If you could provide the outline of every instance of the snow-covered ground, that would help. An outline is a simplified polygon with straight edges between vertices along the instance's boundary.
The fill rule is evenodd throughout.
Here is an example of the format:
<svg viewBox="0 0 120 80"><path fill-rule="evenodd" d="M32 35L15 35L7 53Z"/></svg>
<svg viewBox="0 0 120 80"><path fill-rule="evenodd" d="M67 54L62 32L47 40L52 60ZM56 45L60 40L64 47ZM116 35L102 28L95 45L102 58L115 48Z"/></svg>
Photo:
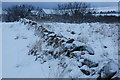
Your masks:
<svg viewBox="0 0 120 80"><path fill-rule="evenodd" d="M22 24L19 22L12 22L10 23L2 23L3 30L2 41L3 41L2 46L3 51L2 54L2 78L51 78L58 77L59 72L57 64L58 64L58 60L53 59L43 64L40 63L40 61L35 61L35 57L31 56L28 55L29 50L33 44L35 44L36 41L40 39L38 37L34 35L34 29L27 30L32 26ZM50 68L48 67L53 66Z"/></svg>
<svg viewBox="0 0 120 80"><path fill-rule="evenodd" d="M100 7L96 8L97 13L98 12L102 12L101 11L103 12L114 11L118 12L118 6L113 6L115 7Z"/></svg>
<svg viewBox="0 0 120 80"><path fill-rule="evenodd" d="M36 36L34 36L34 31L32 30L28 30L27 27L29 27L22 24L19 22L13 22L11 23L2 23L3 31L3 40L2 38L3 42L3 57L2 55L3 60L2 64L3 70L3 76L1 77L5 78L8 77L6 78L12 77L12 78L16 77L14 78L20 77L18 78L23 77L42 77L43 74L40 72L44 72L40 66L39 62L35 62L34 59L34 57L30 56L28 56L29 46L33 44L34 44L34 42L39 38Z"/></svg>
<svg viewBox="0 0 120 80"><path fill-rule="evenodd" d="M3 31L3 37L2 42L3 40L3 47L2 45L3 51L3 60L2 64L3 70L3 78L29 78L57 78L61 77L66 78L88 78L92 77L94 78L99 76L97 75L88 75L90 76L83 74L83 72L79 70L81 69L85 69L90 70L91 73L93 71L91 70L99 71L101 67L106 64L109 60L112 60L113 61L111 67L113 71L118 71L118 43L117 39L118 35L118 26L115 24L95 23L85 23L79 24L59 23L39 23L39 25L43 25L42 26L50 31L54 32L59 35L62 35L67 38L75 39L75 41L78 41L85 44L89 46L94 50L95 54L94 56L86 54L81 56L92 61L99 63L99 65L97 68L89 69L89 67L84 65L84 66L81 65L82 59L81 59L78 61L75 60L77 59L65 57L65 55L63 59L57 59L51 58L53 59L46 59L48 60L44 63L41 63L39 60L35 61L35 57L33 56L29 56L28 53L31 48L37 41L41 39L40 37L34 35L35 31L34 28L29 28L32 26L28 25L25 25L19 22L12 22L10 23L2 23ZM62 63L64 67L62 67L59 65L57 64ZM120 74L116 74L117 77ZM80 68L76 66L81 66ZM46 57L48 56L43 56ZM64 66L67 65L66 67Z"/></svg>
<svg viewBox="0 0 120 80"><path fill-rule="evenodd" d="M99 15L104 16L120 16L118 13L108 13L100 14L100 12L112 12L113 11L118 12L118 6L113 6L115 7L99 7L95 8L97 14L92 14L96 16L101 16Z"/></svg>
<svg viewBox="0 0 120 80"><path fill-rule="evenodd" d="M94 14L92 15L99 16L120 16L120 14L116 13L117 14L113 13L115 14L110 13L112 14Z"/></svg>

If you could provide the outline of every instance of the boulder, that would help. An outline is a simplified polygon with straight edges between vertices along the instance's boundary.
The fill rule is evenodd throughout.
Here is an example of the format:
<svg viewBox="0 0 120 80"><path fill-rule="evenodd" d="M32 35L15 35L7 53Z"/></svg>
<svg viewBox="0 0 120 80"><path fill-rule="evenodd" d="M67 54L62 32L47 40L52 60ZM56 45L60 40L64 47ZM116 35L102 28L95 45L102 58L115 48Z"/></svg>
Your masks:
<svg viewBox="0 0 120 80"><path fill-rule="evenodd" d="M118 65L115 61L111 60L110 60L105 64L104 63L104 67L100 70L100 74L101 77L103 78L106 78L111 79L118 71ZM103 74L105 75L101 75L101 74Z"/></svg>
<svg viewBox="0 0 120 80"><path fill-rule="evenodd" d="M72 43L74 48L73 49L72 51L87 51L90 55L94 55L94 50L90 47L81 42L77 41L73 41L73 43Z"/></svg>
<svg viewBox="0 0 120 80"><path fill-rule="evenodd" d="M92 61L87 59L84 59L84 62L82 62L83 65L87 65L89 68L93 68L98 66L98 63Z"/></svg>

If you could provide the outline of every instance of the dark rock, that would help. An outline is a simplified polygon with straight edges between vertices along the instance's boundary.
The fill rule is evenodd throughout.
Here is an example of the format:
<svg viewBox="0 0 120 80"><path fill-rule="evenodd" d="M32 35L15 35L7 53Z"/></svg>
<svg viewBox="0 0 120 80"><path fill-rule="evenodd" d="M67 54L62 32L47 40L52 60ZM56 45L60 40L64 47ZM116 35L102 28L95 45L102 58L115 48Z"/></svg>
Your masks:
<svg viewBox="0 0 120 80"><path fill-rule="evenodd" d="M36 56L37 54L36 55L37 51L38 50L35 50L34 48L32 49L28 52L28 55L31 55Z"/></svg>
<svg viewBox="0 0 120 80"><path fill-rule="evenodd" d="M80 69L84 74L89 75L90 75L90 72L88 70Z"/></svg>
<svg viewBox="0 0 120 80"><path fill-rule="evenodd" d="M66 42L67 43L71 43L75 40L73 39L71 39Z"/></svg>
<svg viewBox="0 0 120 80"><path fill-rule="evenodd" d="M55 33L53 32L49 32L51 31L47 32L50 34Z"/></svg>
<svg viewBox="0 0 120 80"><path fill-rule="evenodd" d="M85 50L84 47L85 46L78 46L80 47L76 47L71 51L81 51Z"/></svg>
<svg viewBox="0 0 120 80"><path fill-rule="evenodd" d="M94 53L91 53L89 52L90 55L94 55Z"/></svg>
<svg viewBox="0 0 120 80"><path fill-rule="evenodd" d="M65 42L65 40L61 40L61 42Z"/></svg>
<svg viewBox="0 0 120 80"><path fill-rule="evenodd" d="M32 49L28 52L31 54L28 55L33 55L34 51L34 49Z"/></svg>
<svg viewBox="0 0 120 80"><path fill-rule="evenodd" d="M69 57L70 57L70 52L68 50L66 56Z"/></svg>
<svg viewBox="0 0 120 80"><path fill-rule="evenodd" d="M37 25L37 23L33 22L32 25Z"/></svg>
<svg viewBox="0 0 120 80"><path fill-rule="evenodd" d="M29 24L33 22L29 21Z"/></svg>
<svg viewBox="0 0 120 80"><path fill-rule="evenodd" d="M74 30L73 32L72 30L71 34L75 34Z"/></svg>
<svg viewBox="0 0 120 80"><path fill-rule="evenodd" d="M80 68L82 66L77 66Z"/></svg>
<svg viewBox="0 0 120 80"><path fill-rule="evenodd" d="M81 35L81 33L77 34L80 35Z"/></svg>
<svg viewBox="0 0 120 80"><path fill-rule="evenodd" d="M104 46L104 48L107 48L107 46Z"/></svg>

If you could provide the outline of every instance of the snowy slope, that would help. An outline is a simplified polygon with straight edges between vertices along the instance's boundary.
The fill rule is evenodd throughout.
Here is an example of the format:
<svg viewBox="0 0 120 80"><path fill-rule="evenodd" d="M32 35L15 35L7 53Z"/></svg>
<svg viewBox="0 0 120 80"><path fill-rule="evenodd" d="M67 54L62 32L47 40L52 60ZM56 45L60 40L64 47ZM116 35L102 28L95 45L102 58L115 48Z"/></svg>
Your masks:
<svg viewBox="0 0 120 80"><path fill-rule="evenodd" d="M89 56L91 55L84 56L84 57L96 62L98 62L102 65L101 66L105 64L105 62L110 61L108 60L113 60L115 65L115 66L112 67L113 69L118 71L118 39L117 41L118 35L118 26L115 24L96 23L87 23L77 24L73 24L65 23L67 24L61 23L41 23L41 25L46 26L44 27L51 31L55 32L57 34L62 35L67 38L76 39L74 40L79 41L88 45L93 48L93 49L95 52L95 56ZM71 33L75 32L74 33L74 34Z"/></svg>
<svg viewBox="0 0 120 80"><path fill-rule="evenodd" d="M97 73L93 75L86 75L79 69L83 70L84 69L90 71L91 73L95 71L92 70L98 71L111 60L113 61L112 64L115 65L111 67L113 71L117 71L118 67L118 59L117 50L118 52L117 39L118 35L117 33L118 27L114 24L91 23L76 24L62 23L39 23L39 25L43 25L42 26L50 31L55 32L55 34L62 35L67 38L72 38L76 40L81 42L80 45L83 43L90 46L95 52L95 56L86 54L85 55L81 55L83 58L88 59L95 62L99 63L99 66L94 68L89 68L89 67L85 65L83 67L82 62L85 60L83 59L78 60L75 58L71 58L64 56L59 57L58 59L54 59L51 55L43 55L43 60L46 60L46 62L42 63L40 58L36 62L34 56L28 56L28 53L31 48L40 40L42 39L42 38L35 36L34 33L36 33L34 29L29 25L25 25L19 22L13 22L11 23L2 23L3 29L3 77L8 78L10 77L15 78L21 78L19 77L26 78L93 78L99 77ZM41 43L43 50L50 49L51 49L52 46L45 46L46 43L44 42ZM118 76L118 75L119 74L115 75Z"/></svg>
<svg viewBox="0 0 120 80"><path fill-rule="evenodd" d="M27 27L29 27L22 24L19 22L13 22L11 23L2 23L3 29L3 77L7 78L12 77L12 78L21 77L43 77L43 73L42 75L41 71L43 72L45 71L42 71L41 66L39 63L34 61L34 57L31 56L31 57L27 54L29 49L29 45L30 46L39 38L35 36L34 35L34 31L32 30L28 30Z"/></svg>

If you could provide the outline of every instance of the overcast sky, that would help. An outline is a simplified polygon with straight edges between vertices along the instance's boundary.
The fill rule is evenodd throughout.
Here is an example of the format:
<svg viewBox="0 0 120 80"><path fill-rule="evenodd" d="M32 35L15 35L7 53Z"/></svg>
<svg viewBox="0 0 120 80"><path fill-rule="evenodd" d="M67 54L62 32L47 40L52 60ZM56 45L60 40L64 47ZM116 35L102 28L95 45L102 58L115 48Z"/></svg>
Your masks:
<svg viewBox="0 0 120 80"><path fill-rule="evenodd" d="M4 9L10 7L14 5L25 4L30 4L36 7L45 8L51 8L49 9L53 8L56 8L59 3L66 3L64 2L3 2L2 5L3 10ZM97 7L106 7L119 6L117 4L119 3L115 2L90 2L91 5Z"/></svg>

